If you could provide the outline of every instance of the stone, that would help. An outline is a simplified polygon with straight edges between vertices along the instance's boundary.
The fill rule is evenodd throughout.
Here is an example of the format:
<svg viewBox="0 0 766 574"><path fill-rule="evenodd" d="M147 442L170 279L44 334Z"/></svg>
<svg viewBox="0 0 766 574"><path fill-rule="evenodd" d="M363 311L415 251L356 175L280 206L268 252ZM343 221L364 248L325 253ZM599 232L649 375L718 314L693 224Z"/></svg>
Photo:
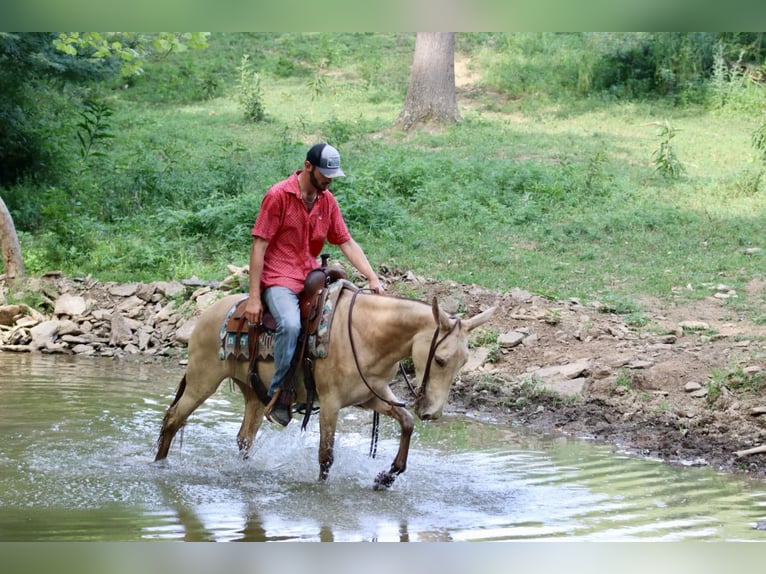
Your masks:
<svg viewBox="0 0 766 574"><path fill-rule="evenodd" d="M182 343L187 344L189 341L197 321L197 318L192 318L181 325L175 332L175 340Z"/></svg>
<svg viewBox="0 0 766 574"><path fill-rule="evenodd" d="M186 288L182 283L175 281L169 282L155 282L156 290L167 298L173 298L184 293Z"/></svg>
<svg viewBox="0 0 766 574"><path fill-rule="evenodd" d="M709 330L710 328L709 324L703 321L684 320L679 323L679 327L685 331L702 331Z"/></svg>
<svg viewBox="0 0 766 574"><path fill-rule="evenodd" d="M60 326L60 322L56 320L49 320L41 323L30 329L30 335L32 339L30 346L33 350L38 350L44 348L47 343L51 342L57 333Z"/></svg>
<svg viewBox="0 0 766 574"><path fill-rule="evenodd" d="M697 382L693 381L690 381L685 384L684 389L685 391L690 393L692 392L697 391L703 388L701 384Z"/></svg>
<svg viewBox="0 0 766 574"><path fill-rule="evenodd" d="M139 283L126 283L124 284L118 284L112 285L108 288L108 292L113 295L121 297L130 297L134 295L138 292L139 288Z"/></svg>
<svg viewBox="0 0 766 574"><path fill-rule="evenodd" d="M501 347L506 348L512 348L517 346L523 341L526 336L525 334L518 331L513 331L503 334L498 337L498 343Z"/></svg>
<svg viewBox="0 0 766 574"><path fill-rule="evenodd" d="M489 355L489 350L485 347L479 347L469 350L469 356L467 361L462 370L468 372L479 370L484 365Z"/></svg>
<svg viewBox="0 0 766 574"><path fill-rule="evenodd" d="M111 335L109 340L109 344L115 346L123 346L128 344L132 339L132 332L126 319L122 314L115 312L112 317L111 324Z"/></svg>
<svg viewBox="0 0 766 574"><path fill-rule="evenodd" d="M86 303L84 297L67 294L63 294L56 299L54 307L54 315L80 316L84 314L87 309Z"/></svg>
<svg viewBox="0 0 766 574"><path fill-rule="evenodd" d="M15 324L18 320L24 316L26 311L24 305L8 305L0 307L0 325L10 326Z"/></svg>

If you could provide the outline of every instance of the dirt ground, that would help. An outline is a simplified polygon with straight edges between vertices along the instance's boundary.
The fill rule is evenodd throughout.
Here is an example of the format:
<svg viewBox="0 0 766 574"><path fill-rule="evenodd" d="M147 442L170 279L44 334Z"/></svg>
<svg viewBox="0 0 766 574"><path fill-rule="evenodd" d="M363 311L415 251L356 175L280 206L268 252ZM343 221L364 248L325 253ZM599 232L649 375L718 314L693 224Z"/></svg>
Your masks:
<svg viewBox="0 0 766 574"><path fill-rule="evenodd" d="M766 443L766 327L740 319L726 302L726 289L723 295L713 287L709 298L687 305L663 305L657 302L645 302L652 311L640 313L643 321L630 321L594 303L549 300L515 289L507 293L494 293L477 286L437 282L410 277L390 285L395 290L404 286L426 301L435 296L447 310L472 315L496 304L497 310L491 322L473 334L472 357L453 388L448 407L453 413L467 412L499 422L522 425L542 434L559 433L574 437L586 437L614 445L617 450L685 465L707 465L720 471L766 477L766 453L741 452ZM763 294L764 285L750 285L753 295ZM491 342L495 334L502 343Z"/></svg>

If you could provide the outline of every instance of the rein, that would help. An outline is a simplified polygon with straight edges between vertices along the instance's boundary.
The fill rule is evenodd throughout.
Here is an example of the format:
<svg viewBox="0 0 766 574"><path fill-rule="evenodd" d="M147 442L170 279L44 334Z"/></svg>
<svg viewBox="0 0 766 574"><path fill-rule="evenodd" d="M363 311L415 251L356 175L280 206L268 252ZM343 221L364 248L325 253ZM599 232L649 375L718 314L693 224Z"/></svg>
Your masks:
<svg viewBox="0 0 766 574"><path fill-rule="evenodd" d="M352 312L357 295L362 291L361 289L354 292L349 306L348 319L348 329L350 346L356 367L362 380L373 395L380 400L393 407L406 407L405 403L391 401L380 396L372 387L362 371L359 361L353 337L352 322Z"/></svg>
<svg viewBox="0 0 766 574"><path fill-rule="evenodd" d="M399 369L404 379L412 394L416 397L424 394L430 379L430 372L432 363L438 346L448 337L449 337L460 324L460 319L457 319L444 336L439 339L440 324L437 324L432 337L425 369L420 389L416 391L400 362ZM362 372L359 362L353 337L352 326L352 312L357 295L362 291L369 291L360 289L354 292L349 306L348 319L348 323L349 339L353 358L360 376L367 387L377 398L391 406L405 407L405 403L388 401L376 393Z"/></svg>
<svg viewBox="0 0 766 574"><path fill-rule="evenodd" d="M416 392L401 363L399 363L399 369L403 377L414 397L422 396L425 392L430 376L430 369L438 346L451 334L460 323L460 319L457 319L444 336L440 340L438 337L441 326L437 323L431 342L423 378L420 389ZM362 291L371 291L365 288L354 291L349 305L348 318L348 329L350 346L357 370L362 380L373 395L380 400L393 407L406 407L405 403L391 401L380 396L372 387L362 371L359 361L353 337L352 320L352 311L358 294ZM379 412L373 411L373 424L370 451L370 457L375 458L379 433Z"/></svg>

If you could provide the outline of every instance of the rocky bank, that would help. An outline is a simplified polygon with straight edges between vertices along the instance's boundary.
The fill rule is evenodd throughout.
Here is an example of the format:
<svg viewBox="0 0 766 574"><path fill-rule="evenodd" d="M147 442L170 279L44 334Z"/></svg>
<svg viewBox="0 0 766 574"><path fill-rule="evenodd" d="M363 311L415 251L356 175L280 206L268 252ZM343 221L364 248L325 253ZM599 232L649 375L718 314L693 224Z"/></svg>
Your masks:
<svg viewBox="0 0 766 574"><path fill-rule="evenodd" d="M724 285L699 286L708 292L704 300L689 304L648 303L640 318L619 315L597 301L552 301L517 288L497 293L478 286L428 280L409 272L381 270L389 292L429 300L435 296L446 311L472 315L494 305L498 309L490 323L473 333L470 358L453 388L448 410L489 419L501 424L522 424L541 433L559 433L605 441L623 451L660 458L674 464L708 465L720 471L745 473L758 477L766 476L766 454L758 449L766 443L766 328L741 318L728 302L737 292ZM247 282L246 269L229 265L227 277L221 283L196 280L117 284L87 278L73 279L54 273L30 280L26 290L40 302L33 306L6 301L6 288L0 282L0 352L66 353L81 356L156 358L183 362L187 343L199 313L224 294L242 290ZM764 293L764 284L751 283L754 296Z"/></svg>

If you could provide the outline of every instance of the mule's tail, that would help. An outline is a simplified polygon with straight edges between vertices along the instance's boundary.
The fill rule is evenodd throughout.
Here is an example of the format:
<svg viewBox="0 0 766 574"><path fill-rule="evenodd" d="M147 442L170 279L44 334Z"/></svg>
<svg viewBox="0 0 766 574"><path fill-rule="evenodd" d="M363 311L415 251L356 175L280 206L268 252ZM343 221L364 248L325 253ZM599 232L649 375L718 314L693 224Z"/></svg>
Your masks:
<svg viewBox="0 0 766 574"><path fill-rule="evenodd" d="M170 427L170 421L172 414L173 408L179 401L184 394L187 382L186 379L186 374L184 374L176 392L175 397L165 414L163 420L160 433L156 444L157 450L155 461L166 458L172 441L178 429Z"/></svg>

